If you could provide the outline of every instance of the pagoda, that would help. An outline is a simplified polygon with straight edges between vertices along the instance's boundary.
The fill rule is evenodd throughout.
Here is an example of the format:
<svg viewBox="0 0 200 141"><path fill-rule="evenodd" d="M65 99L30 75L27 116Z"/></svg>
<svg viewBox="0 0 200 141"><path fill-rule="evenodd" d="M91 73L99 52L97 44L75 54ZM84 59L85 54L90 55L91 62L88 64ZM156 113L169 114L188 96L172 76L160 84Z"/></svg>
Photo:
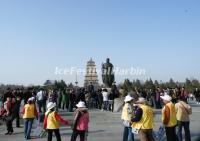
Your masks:
<svg viewBox="0 0 200 141"><path fill-rule="evenodd" d="M97 74L95 62L92 60L92 57L87 63L86 69L86 73L84 83L84 87L86 87L87 89L88 84L89 86L91 82L92 84L93 85L95 89L96 88L99 86L98 81L98 75Z"/></svg>

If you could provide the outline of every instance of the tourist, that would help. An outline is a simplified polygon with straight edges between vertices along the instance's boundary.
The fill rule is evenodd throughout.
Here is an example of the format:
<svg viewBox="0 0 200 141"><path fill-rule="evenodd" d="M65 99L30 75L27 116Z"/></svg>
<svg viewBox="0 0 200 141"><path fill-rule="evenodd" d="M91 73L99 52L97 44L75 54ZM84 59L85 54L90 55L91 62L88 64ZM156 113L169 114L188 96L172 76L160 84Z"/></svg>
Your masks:
<svg viewBox="0 0 200 141"><path fill-rule="evenodd" d="M91 93L90 93L86 91L85 95L85 99L86 105L88 108L89 109L90 109L91 103L90 104L91 98Z"/></svg>
<svg viewBox="0 0 200 141"><path fill-rule="evenodd" d="M69 90L68 89L66 90L61 91L61 97L62 95L61 102L61 107L64 111L65 107L67 110L69 107Z"/></svg>
<svg viewBox="0 0 200 141"><path fill-rule="evenodd" d="M74 89L70 90L69 97L69 112L73 112L73 109L75 104L76 98L74 90L72 90Z"/></svg>
<svg viewBox="0 0 200 141"><path fill-rule="evenodd" d="M142 97L140 97L136 103L137 109L135 113L135 117L131 119L132 123L133 121L132 128L138 131L140 141L154 141L153 134L152 136L153 130L153 111L151 107L147 105L146 104L146 99Z"/></svg>
<svg viewBox="0 0 200 141"><path fill-rule="evenodd" d="M182 127L184 128L185 134L185 141L191 141L190 129L189 127L190 121L189 116L192 112L192 110L191 106L184 102L185 101L179 100L179 102L175 104L176 111L177 113L176 115L177 119L177 123L178 131L177 133L179 141L183 141L182 136Z"/></svg>
<svg viewBox="0 0 200 141"><path fill-rule="evenodd" d="M177 123L176 114L175 105L171 102L172 98L169 95L165 94L164 96L161 96L162 101L163 99L164 106L162 110L162 123L164 124L166 132L167 141L178 141L178 137L177 139L175 128Z"/></svg>
<svg viewBox="0 0 200 141"><path fill-rule="evenodd" d="M19 96L17 96L16 100L13 101L13 109L12 107L13 113L13 118L17 119L16 120L16 127L19 128L20 126L20 113L21 101L21 97Z"/></svg>
<svg viewBox="0 0 200 141"><path fill-rule="evenodd" d="M76 111L75 109L74 118L74 124L72 130L73 128L73 132L71 137L71 141L76 141L77 136L79 135L80 137L80 141L85 141L87 132L88 132L89 115L89 113L85 105L85 102L81 101L76 105L77 107Z"/></svg>
<svg viewBox="0 0 200 141"><path fill-rule="evenodd" d="M108 99L109 97L109 111L113 112L114 108L114 103L115 95L111 90L111 94L110 92Z"/></svg>
<svg viewBox="0 0 200 141"><path fill-rule="evenodd" d="M200 92L198 88L196 88L194 92L194 95L196 99L197 104L200 104Z"/></svg>
<svg viewBox="0 0 200 141"><path fill-rule="evenodd" d="M109 95L107 89L103 89L102 96L103 94L103 109L107 111L108 109L108 103L109 105L108 100Z"/></svg>
<svg viewBox="0 0 200 141"><path fill-rule="evenodd" d="M42 110L44 98L44 94L42 89L40 89L38 93L36 95L36 99L39 111L39 113L42 113ZM45 112L44 110L43 112Z"/></svg>
<svg viewBox="0 0 200 141"><path fill-rule="evenodd" d="M102 110L100 109L102 109L103 101L103 97L101 89L100 88L97 92L97 103L98 109Z"/></svg>
<svg viewBox="0 0 200 141"><path fill-rule="evenodd" d="M125 101L125 105L123 106L121 118L123 121L124 128L123 137L123 141L134 141L134 134L132 132L131 124L131 120L134 115L133 106L132 107L133 99L130 95L127 95L125 98L124 103Z"/></svg>
<svg viewBox="0 0 200 141"><path fill-rule="evenodd" d="M48 136L47 141L52 141L52 136L54 131L57 141L61 141L60 131L59 128L60 128L59 123L60 122L66 125L69 125L69 122L66 120L65 120L62 118L61 117L55 110L56 110L56 103L50 102L47 104L47 109L48 109L46 113L45 112L45 116L43 124L43 128L47 130L48 134Z"/></svg>
<svg viewBox="0 0 200 141"><path fill-rule="evenodd" d="M28 99L28 104L27 104L24 106L22 112L25 126L24 124L24 133L25 139L28 139L26 140L30 139L30 135L32 127L33 122L36 117L38 120L38 113L36 107L34 103L34 97L32 97Z"/></svg>
<svg viewBox="0 0 200 141"><path fill-rule="evenodd" d="M7 97L7 99L5 103L4 104L4 108L6 112L5 113L5 118L7 129L7 133L4 134L6 135L11 135L13 132L13 128L12 123L13 119L12 106L12 99L9 97Z"/></svg>
<svg viewBox="0 0 200 141"><path fill-rule="evenodd" d="M184 88L186 87L182 87L180 92L180 96L179 99L181 99L187 103L188 93L186 89Z"/></svg>
<svg viewBox="0 0 200 141"><path fill-rule="evenodd" d="M155 94L156 98L155 96L156 109L161 109L161 102L160 98L161 94L161 89L158 87L156 91L156 96Z"/></svg>

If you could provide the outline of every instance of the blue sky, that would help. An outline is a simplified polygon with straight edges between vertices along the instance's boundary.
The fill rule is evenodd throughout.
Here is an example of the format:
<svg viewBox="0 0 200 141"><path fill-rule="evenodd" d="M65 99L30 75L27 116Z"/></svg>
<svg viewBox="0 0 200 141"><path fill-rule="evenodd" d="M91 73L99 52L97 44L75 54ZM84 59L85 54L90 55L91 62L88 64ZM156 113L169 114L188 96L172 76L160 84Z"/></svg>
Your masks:
<svg viewBox="0 0 200 141"><path fill-rule="evenodd" d="M132 76L128 75L122 76L115 76L118 83L122 81L126 78L134 79L138 78L143 80L149 78L166 81L173 77L175 80L184 81L186 77L190 78L194 77L199 79L200 65L199 66L200 54L200 8L200 0L99 0L0 0L0 62L1 66L0 83L25 84L41 84L47 79L63 79L67 82L75 82L75 74L71 75L55 75L55 67L64 68L77 67L84 68L91 56L96 62L97 68L101 68L101 64L109 56L114 66L122 68L139 67L146 70L145 76ZM83 85L84 76L78 76L79 85Z"/></svg>

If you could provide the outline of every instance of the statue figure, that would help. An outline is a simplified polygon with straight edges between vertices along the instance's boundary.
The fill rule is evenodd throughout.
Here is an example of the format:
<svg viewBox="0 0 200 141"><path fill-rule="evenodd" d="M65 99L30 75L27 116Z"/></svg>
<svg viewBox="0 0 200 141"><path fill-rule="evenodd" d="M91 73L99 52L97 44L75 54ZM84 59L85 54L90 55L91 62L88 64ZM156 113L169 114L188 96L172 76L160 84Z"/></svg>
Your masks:
<svg viewBox="0 0 200 141"><path fill-rule="evenodd" d="M102 78L103 82L107 88L108 86L110 89L115 79L114 76L114 70L113 72L114 66L113 67L112 63L110 63L110 59L108 57L106 60L106 63L103 63L102 66Z"/></svg>

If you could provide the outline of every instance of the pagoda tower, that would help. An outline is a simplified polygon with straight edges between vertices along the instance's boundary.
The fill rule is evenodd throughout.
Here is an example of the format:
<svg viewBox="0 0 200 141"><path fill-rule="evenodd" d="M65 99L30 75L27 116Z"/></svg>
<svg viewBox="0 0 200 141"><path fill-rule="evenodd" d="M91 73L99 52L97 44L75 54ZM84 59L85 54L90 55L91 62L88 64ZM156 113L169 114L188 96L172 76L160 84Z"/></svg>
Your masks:
<svg viewBox="0 0 200 141"><path fill-rule="evenodd" d="M98 75L97 74L95 62L92 60L92 57L87 63L86 69L86 73L84 83L84 87L87 87L91 82L95 89L96 88L99 86L98 81Z"/></svg>

